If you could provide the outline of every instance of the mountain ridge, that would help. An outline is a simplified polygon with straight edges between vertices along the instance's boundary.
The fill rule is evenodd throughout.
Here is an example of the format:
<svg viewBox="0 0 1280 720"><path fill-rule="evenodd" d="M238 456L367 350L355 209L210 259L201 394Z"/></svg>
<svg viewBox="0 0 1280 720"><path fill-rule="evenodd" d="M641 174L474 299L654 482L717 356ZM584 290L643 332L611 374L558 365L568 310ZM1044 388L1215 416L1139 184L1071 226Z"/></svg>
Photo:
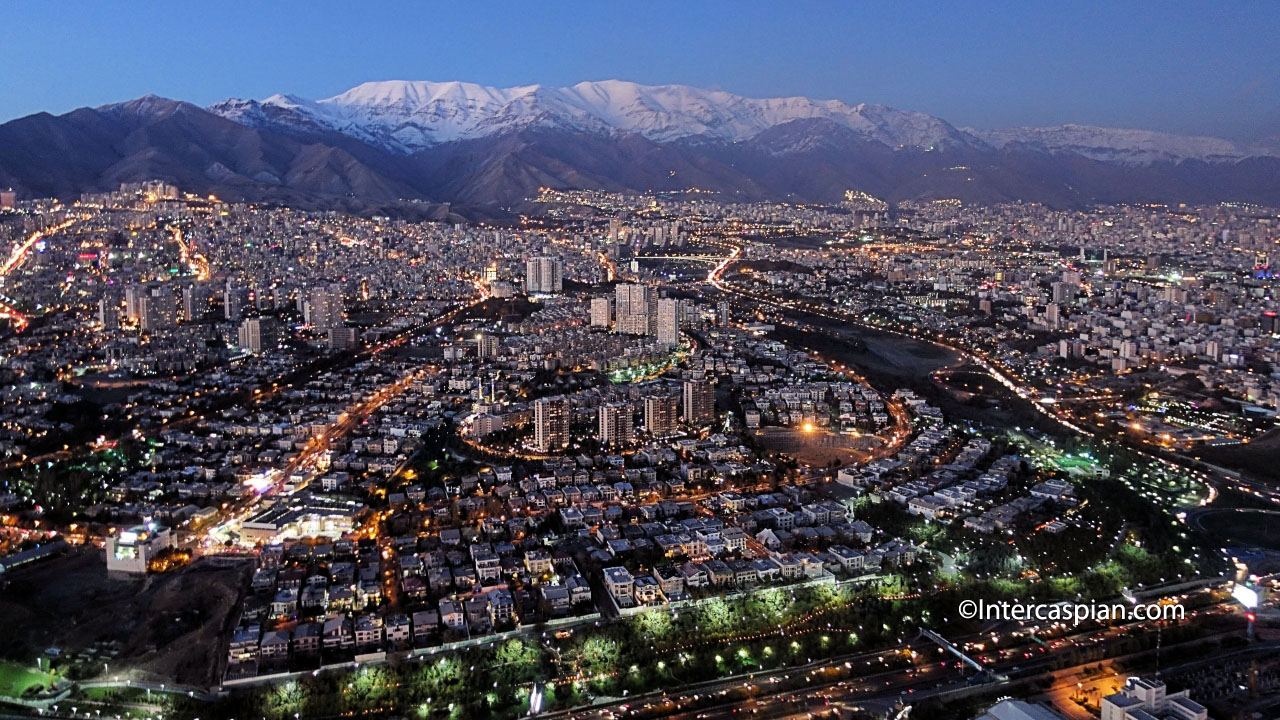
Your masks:
<svg viewBox="0 0 1280 720"><path fill-rule="evenodd" d="M816 100L800 96L756 98L682 85L645 85L617 80L581 83L566 87L531 85L500 88L469 83L395 80L364 83L332 97L314 101L280 93L261 100L228 99L210 106L209 111L244 122L263 123L269 116L278 128L291 122L329 128L406 154L455 140L472 139L533 126L554 127L589 132L628 131L662 143L696 137L727 142L748 141L766 130L796 120L827 119L889 147L925 149L1000 149L1012 143L1047 152L1072 152L1103 161L1136 164L1179 160L1231 161L1253 156L1277 156L1280 152L1262 143L1250 146L1218 138L1074 124L989 130L956 127L942 119L919 112L865 103L851 105L839 100Z"/></svg>
<svg viewBox="0 0 1280 720"><path fill-rule="evenodd" d="M719 91L607 81L557 88L535 85L499 89L464 83L369 83L320 102L278 93L262 101L229 99L207 108L151 95L56 116L41 112L0 125L0 186L14 186L22 197L60 196L115 189L121 183L160 178L200 194L214 193L223 198L405 216L498 218L539 209L529 201L544 187L632 192L704 190L730 201L840 202L847 189L861 190L891 202L951 197L970 203L1030 201L1065 207L1126 202L1204 203L1242 201L1280 207L1280 141L1261 141L1252 149L1225 140L1073 125L996 131L962 129L926 114L873 105L801 98L750 99Z"/></svg>

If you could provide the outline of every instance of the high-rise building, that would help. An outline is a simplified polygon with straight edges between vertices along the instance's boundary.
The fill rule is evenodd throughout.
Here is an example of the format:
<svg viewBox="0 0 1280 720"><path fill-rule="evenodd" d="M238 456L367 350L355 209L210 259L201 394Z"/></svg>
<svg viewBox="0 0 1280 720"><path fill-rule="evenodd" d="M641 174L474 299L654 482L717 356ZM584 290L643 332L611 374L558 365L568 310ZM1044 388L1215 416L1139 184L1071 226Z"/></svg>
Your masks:
<svg viewBox="0 0 1280 720"><path fill-rule="evenodd" d="M152 328L148 320L148 309L150 297L144 294L135 299L133 304L134 312L137 314L133 316L139 330L151 330Z"/></svg>
<svg viewBox="0 0 1280 720"><path fill-rule="evenodd" d="M227 320L237 320L241 319L244 313L244 309L249 300L247 288L241 288L234 286L229 279L224 291L224 318Z"/></svg>
<svg viewBox="0 0 1280 720"><path fill-rule="evenodd" d="M710 382L703 380L686 380L683 385L683 414L685 422L694 425L704 425L715 420L715 405L714 392Z"/></svg>
<svg viewBox="0 0 1280 720"><path fill-rule="evenodd" d="M277 310L283 309L289 307L295 293L294 288L289 286L275 286L272 293L273 305L272 309Z"/></svg>
<svg viewBox="0 0 1280 720"><path fill-rule="evenodd" d="M1264 311L1259 320L1259 327L1262 332L1276 333L1280 332L1280 314L1274 311Z"/></svg>
<svg viewBox="0 0 1280 720"><path fill-rule="evenodd" d="M140 321L141 316L145 306L145 297L147 296L148 290L145 285L130 285L126 287L124 292L126 309L125 316L127 320L136 322Z"/></svg>
<svg viewBox="0 0 1280 720"><path fill-rule="evenodd" d="M493 358L499 356L500 346L500 340L496 335L488 334L482 334L477 337L477 357L481 359Z"/></svg>
<svg viewBox="0 0 1280 720"><path fill-rule="evenodd" d="M503 428L503 416L489 413L480 413L474 417L471 428L471 434L476 437L484 437L499 431Z"/></svg>
<svg viewBox="0 0 1280 720"><path fill-rule="evenodd" d="M645 397L644 406L645 428L653 437L669 437L677 432L677 414L676 397L669 395Z"/></svg>
<svg viewBox="0 0 1280 720"><path fill-rule="evenodd" d="M551 294L560 293L563 288L563 259L553 256L536 256L528 259L526 263L526 282L525 286L527 294Z"/></svg>
<svg viewBox="0 0 1280 720"><path fill-rule="evenodd" d="M207 286L200 284L191 284L182 289L182 318L184 322L191 322L203 317L209 306L209 294Z"/></svg>
<svg viewBox="0 0 1280 720"><path fill-rule="evenodd" d="M726 301L720 301L717 305L717 325L721 327L729 327L731 318L730 311L730 304Z"/></svg>
<svg viewBox="0 0 1280 720"><path fill-rule="evenodd" d="M164 286L150 288L149 292L142 298L141 303L138 307L138 320L140 329L150 331L172 326L176 323L177 315L177 303L171 288Z"/></svg>
<svg viewBox="0 0 1280 720"><path fill-rule="evenodd" d="M569 443L570 412L568 400L562 397L541 398L534 402L535 446L540 452L553 452L567 448Z"/></svg>
<svg viewBox="0 0 1280 720"><path fill-rule="evenodd" d="M4 190L0 190L0 209L10 209L16 207L16 194L12 187Z"/></svg>
<svg viewBox="0 0 1280 720"><path fill-rule="evenodd" d="M624 403L611 403L600 406L598 410L599 440L602 445L624 445L630 443L634 438L634 426L633 409L631 405Z"/></svg>
<svg viewBox="0 0 1280 720"><path fill-rule="evenodd" d="M358 337L356 328L348 327L332 327L327 330L327 338L328 344L331 350L342 350L353 349L358 346Z"/></svg>
<svg viewBox="0 0 1280 720"><path fill-rule="evenodd" d="M651 322L650 307L653 296L651 289L647 285L623 283L615 286L615 306L616 330L621 333L637 335L651 334L650 323L656 324L656 316Z"/></svg>
<svg viewBox="0 0 1280 720"><path fill-rule="evenodd" d="M335 327L342 327L345 323L342 286L336 283L331 285L314 287L310 290L309 297L306 307L306 321L314 330L323 331Z"/></svg>
<svg viewBox="0 0 1280 720"><path fill-rule="evenodd" d="M118 304L110 298L104 297L99 300L97 320L100 328L104 330L117 329L120 324L119 320Z"/></svg>
<svg viewBox="0 0 1280 720"><path fill-rule="evenodd" d="M151 180L137 183L121 183L118 190L122 193L138 195L149 201L178 199L178 187L159 180Z"/></svg>
<svg viewBox="0 0 1280 720"><path fill-rule="evenodd" d="M680 342L681 306L681 300L672 298L662 298L657 301L656 326L656 338L658 343L670 346L677 346Z"/></svg>
<svg viewBox="0 0 1280 720"><path fill-rule="evenodd" d="M601 327L608 328L611 323L611 310L610 299L606 297L598 297L592 299L590 305L590 325L593 327Z"/></svg>
<svg viewBox="0 0 1280 720"><path fill-rule="evenodd" d="M238 330L238 345L242 348L256 354L274 350L278 345L278 335L277 324L274 318L268 317L254 317L243 320Z"/></svg>
<svg viewBox="0 0 1280 720"><path fill-rule="evenodd" d="M647 307L648 287L642 284L626 283L620 283L615 286L615 297L614 310L618 317L638 312L643 313Z"/></svg>

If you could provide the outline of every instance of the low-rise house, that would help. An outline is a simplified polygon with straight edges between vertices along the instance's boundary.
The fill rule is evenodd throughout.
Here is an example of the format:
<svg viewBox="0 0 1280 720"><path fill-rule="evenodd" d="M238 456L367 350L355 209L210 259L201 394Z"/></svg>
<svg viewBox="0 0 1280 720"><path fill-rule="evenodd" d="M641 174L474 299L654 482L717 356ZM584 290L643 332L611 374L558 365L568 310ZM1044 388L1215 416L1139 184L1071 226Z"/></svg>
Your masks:
<svg viewBox="0 0 1280 720"><path fill-rule="evenodd" d="M294 630L292 637L292 650L295 655L312 655L320 653L323 629L319 622L305 622L298 625Z"/></svg>
<svg viewBox="0 0 1280 720"><path fill-rule="evenodd" d="M383 643L384 625L382 617L371 613L359 616L356 621L354 629L355 641L356 646L360 648L381 648Z"/></svg>
<svg viewBox="0 0 1280 720"><path fill-rule="evenodd" d="M634 578L634 597L637 604L642 605L652 605L661 603L663 600L659 585L656 579L649 575L639 575Z"/></svg>
<svg viewBox="0 0 1280 720"><path fill-rule="evenodd" d="M506 589L494 589L487 594L487 598L491 622L495 625L506 625L516 621L515 603L511 592Z"/></svg>
<svg viewBox="0 0 1280 720"><path fill-rule="evenodd" d="M291 639L289 630L275 630L264 633L260 643L260 655L263 659L286 658L289 652Z"/></svg>
<svg viewBox="0 0 1280 720"><path fill-rule="evenodd" d="M567 615L571 608L570 590L566 585L544 585L539 588L543 610L549 615L555 617L561 617Z"/></svg>
<svg viewBox="0 0 1280 720"><path fill-rule="evenodd" d="M351 648L354 644L354 638L351 621L344 615L336 615L326 619L323 627L322 644L325 650L333 650Z"/></svg>
<svg viewBox="0 0 1280 720"><path fill-rule="evenodd" d="M238 627L233 634L228 647L228 661L232 664L256 659L259 655L260 627L256 625Z"/></svg>
<svg viewBox="0 0 1280 720"><path fill-rule="evenodd" d="M440 629L440 620L439 611L427 609L414 612L411 618L413 640L415 645L422 646L433 640Z"/></svg>
<svg viewBox="0 0 1280 720"><path fill-rule="evenodd" d="M629 606L634 596L635 581L631 574L626 568L619 566L604 568L604 586L614 600L621 606L624 602Z"/></svg>
<svg viewBox="0 0 1280 720"><path fill-rule="evenodd" d="M439 603L439 613L441 621L446 628L457 631L465 630L466 626L466 617L460 604L450 599L442 599Z"/></svg>
<svg viewBox="0 0 1280 720"><path fill-rule="evenodd" d="M403 647L408 645L412 636L410 619L404 614L393 614L386 617L384 624L386 644L391 647Z"/></svg>

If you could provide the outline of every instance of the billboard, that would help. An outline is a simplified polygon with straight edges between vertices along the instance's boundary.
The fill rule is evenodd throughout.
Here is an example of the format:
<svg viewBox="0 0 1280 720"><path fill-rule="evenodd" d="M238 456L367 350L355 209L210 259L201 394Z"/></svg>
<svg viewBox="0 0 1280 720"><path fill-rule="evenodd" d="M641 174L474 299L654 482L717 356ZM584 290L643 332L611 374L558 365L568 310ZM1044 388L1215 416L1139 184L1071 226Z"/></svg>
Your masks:
<svg viewBox="0 0 1280 720"><path fill-rule="evenodd" d="M1254 587L1250 585L1241 583L1236 583L1231 592L1232 596L1246 608L1251 610L1257 608L1260 599L1258 590Z"/></svg>

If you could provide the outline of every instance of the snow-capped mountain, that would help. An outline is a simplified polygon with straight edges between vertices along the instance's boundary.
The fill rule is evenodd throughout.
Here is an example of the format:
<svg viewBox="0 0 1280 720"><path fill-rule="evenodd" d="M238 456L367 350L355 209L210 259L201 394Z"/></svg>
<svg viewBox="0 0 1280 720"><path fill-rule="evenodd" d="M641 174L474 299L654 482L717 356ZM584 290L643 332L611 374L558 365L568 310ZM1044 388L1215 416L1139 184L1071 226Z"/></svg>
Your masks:
<svg viewBox="0 0 1280 720"><path fill-rule="evenodd" d="M796 120L826 119L867 139L891 148L931 149L982 146L983 142L928 114L865 104L852 106L837 100L816 100L800 97L758 99L679 85L648 86L611 80L558 88L538 85L496 88L461 82L390 81L366 83L328 99L310 101L287 95L275 95L262 101L230 99L208 108L214 113L256 127L311 129L321 127L401 152L413 152L443 143L480 138L533 127L605 134L616 132L633 133L660 143L689 139L725 142L746 141L769 129Z"/></svg>
<svg viewBox="0 0 1280 720"><path fill-rule="evenodd" d="M647 86L617 81L590 82L560 88L535 85L497 89L468 83L370 82L328 99L314 100L283 94L260 100L226 100L207 109L155 96L53 116L43 112L0 125L0 186L14 186L23 197L70 197L155 178L221 197L360 211L448 217L458 212L496 218L541 209L530 202L545 187L638 192L700 190L731 201L778 200L836 203L852 188L894 202L945 197L972 204L1030 200L1060 207L1122 202L1246 202L1280 206L1280 139L1260 140L1248 146L1217 139L1071 125L991 131L962 129L926 114L872 105L797 97L760 99L678 85Z"/></svg>
<svg viewBox="0 0 1280 720"><path fill-rule="evenodd" d="M757 138L768 130L799 121L825 121L854 134L858 139L896 150L1015 150L1074 155L1112 164L1135 166L1191 160L1217 163L1280 154L1271 144L1244 146L1219 138L1182 136L1151 131L1070 125L993 130L959 129L941 119L922 113L875 105L794 97L762 99L680 85L648 86L614 79L559 87L537 85L497 88L462 82L390 81L365 83L333 97L315 101L280 93L260 101L229 99L208 108L211 112L248 126L299 135L331 131L396 153L409 154L450 142L479 139L527 129L541 128L604 135L630 132L656 142L739 143Z"/></svg>
<svg viewBox="0 0 1280 720"><path fill-rule="evenodd" d="M1013 146L1022 146L1052 153L1066 153L1079 155L1104 162L1131 165L1146 165L1155 162L1177 162L1185 160L1197 160L1207 162L1231 162L1253 155L1271 154L1260 148L1251 150L1224 139L1208 137L1184 136L1144 130L1105 128L1069 124L1055 127L1027 127L989 131L965 129L1000 150Z"/></svg>

